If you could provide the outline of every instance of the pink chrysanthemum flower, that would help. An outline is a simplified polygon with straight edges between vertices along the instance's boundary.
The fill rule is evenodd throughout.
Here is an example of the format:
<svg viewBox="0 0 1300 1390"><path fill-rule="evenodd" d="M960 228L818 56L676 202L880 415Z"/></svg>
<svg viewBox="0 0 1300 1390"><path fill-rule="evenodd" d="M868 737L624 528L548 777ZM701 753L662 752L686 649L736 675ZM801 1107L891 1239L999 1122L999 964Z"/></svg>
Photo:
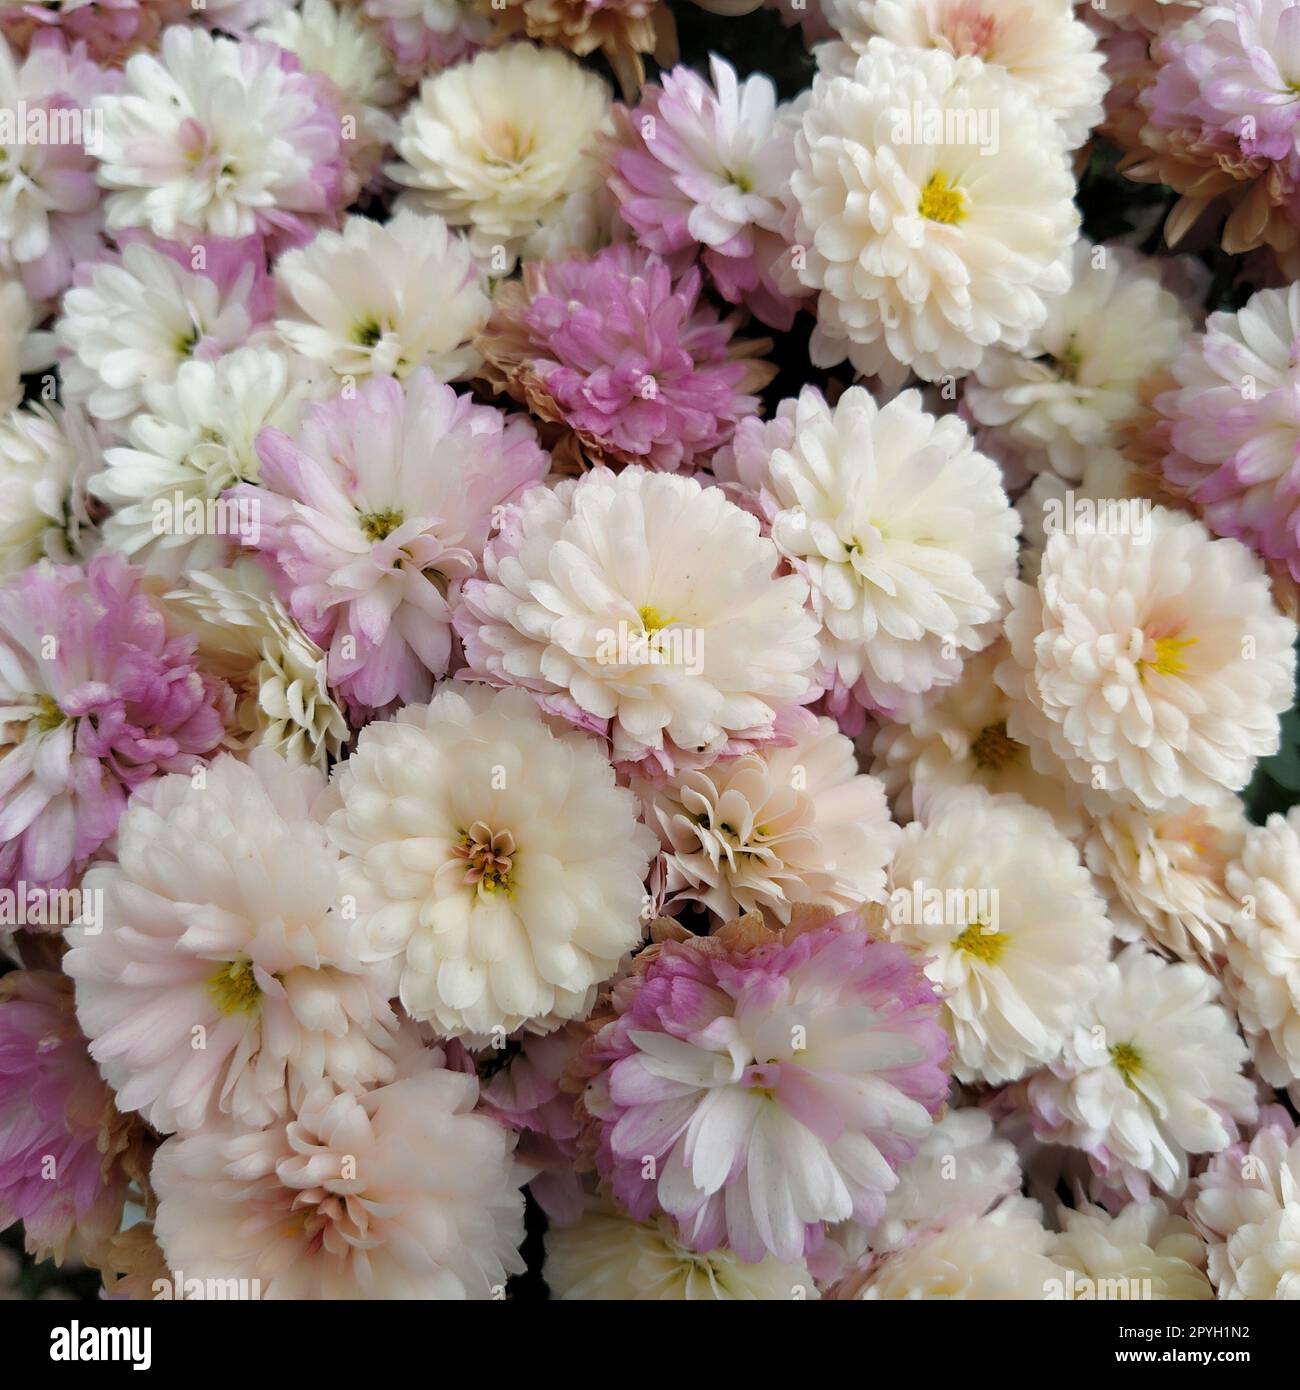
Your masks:
<svg viewBox="0 0 1300 1390"><path fill-rule="evenodd" d="M17 270L33 300L49 300L67 288L77 263L92 260L100 253L101 193L95 174L96 164L86 140L94 134L82 126L80 113L95 96L120 87L122 74L100 68L87 55L84 42L69 46L56 31L42 31L36 36L26 57L20 64L0 37L0 107L14 113L27 138L0 149L0 253L7 268Z"/></svg>
<svg viewBox="0 0 1300 1390"><path fill-rule="evenodd" d="M782 229L789 221L785 200L794 165L794 126L778 105L772 80L760 73L741 82L728 62L714 55L711 60L713 85L684 65L675 68L645 90L637 109L614 108L618 137L612 148L611 185L619 201L621 214L643 246L665 256L689 259L703 246L703 262L720 294L730 303L745 304L765 323L788 330L806 292L794 281L795 294L783 292L778 271L790 248Z"/></svg>
<svg viewBox="0 0 1300 1390"><path fill-rule="evenodd" d="M657 255L620 243L585 258L525 264L523 280L506 283L497 292L494 313L479 340L487 381L557 429L557 462L638 463L674 472L700 462L731 437L737 421L757 412L758 400L750 393L769 382L775 369L750 357L769 343L733 339L735 323L700 303L701 275L694 267L674 283L670 267Z"/></svg>
<svg viewBox="0 0 1300 1390"><path fill-rule="evenodd" d="M1300 0L1236 0L1211 6L1156 40L1151 53L1158 66L1153 83L1138 97L1147 117L1139 136L1144 149L1130 157L1127 174L1138 181L1166 183L1182 195L1166 225L1166 239L1174 246L1213 203L1232 209L1222 232L1223 249L1237 255L1268 244L1291 276L1300 270Z"/></svg>
<svg viewBox="0 0 1300 1390"><path fill-rule="evenodd" d="M1167 482L1188 495L1213 532L1242 540L1270 560L1284 563L1300 582L1300 283L1287 289L1261 290L1237 313L1218 312L1208 319L1205 333L1190 343L1171 368L1178 387L1157 396L1156 407L1164 418L1170 450L1161 463Z"/></svg>
<svg viewBox="0 0 1300 1390"><path fill-rule="evenodd" d="M321 224L332 224L357 189L349 184L338 91L322 74L303 71L296 56L275 45L212 36L198 28L176 25L165 30L158 55L140 54L127 65L125 91L98 99L103 118L99 179L111 191L105 206L109 229L146 228L161 238L266 236L276 248L305 244Z"/></svg>
<svg viewBox="0 0 1300 1390"><path fill-rule="evenodd" d="M52 31L60 33L70 41L84 42L96 61L120 63L128 54L153 45L163 24L190 14L190 7L185 0L46 0L42 3L15 3L11 0L0 8L0 29L10 41L21 48L32 42L41 34Z"/></svg>
<svg viewBox="0 0 1300 1390"><path fill-rule="evenodd" d="M285 581L290 611L314 640L328 649L327 678L353 706L368 710L429 699L434 676L446 673L451 653L450 609L444 596L448 586L475 573L498 507L547 474L548 461L529 420L474 403L420 368L403 386L392 377L375 378L359 386L354 397L308 405L296 439L269 428L257 437L262 483L240 485L227 495L257 505L260 524L256 543Z"/></svg>
<svg viewBox="0 0 1300 1390"><path fill-rule="evenodd" d="M0 592L0 884L62 888L114 831L129 791L160 772L189 772L222 741L234 700L227 686L197 670L195 637L177 635L159 601L140 585L141 572L111 552L100 552L84 567L39 563Z"/></svg>
<svg viewBox="0 0 1300 1390"><path fill-rule="evenodd" d="M881 1219L900 1164L913 1156L947 1095L948 1038L938 1020L939 1000L917 963L900 947L873 939L857 919L844 917L812 930L776 936L748 917L710 937L668 942L643 954L612 996L613 1017L584 1048L576 1068L595 1074L584 1095L598 1171L638 1221L662 1209L676 1219L684 1244L703 1252L728 1244L744 1261L757 1262L770 1253L787 1262L817 1250L826 1224L853 1219L871 1226Z"/></svg>
<svg viewBox="0 0 1300 1390"><path fill-rule="evenodd" d="M130 1179L141 1179L147 1165L145 1132L138 1121L122 1116L114 1107L113 1096L91 1060L72 1007L72 985L64 976L52 972L19 970L0 980L0 1230L16 1221L24 1222L27 1250L38 1258L62 1259L70 1238L77 1236L82 1256L89 1256L118 1229Z"/></svg>
<svg viewBox="0 0 1300 1390"><path fill-rule="evenodd" d="M414 82L428 74L459 63L479 49L492 34L492 19L459 0L362 0L361 10L376 26L380 38L391 57L397 73L407 82Z"/></svg>

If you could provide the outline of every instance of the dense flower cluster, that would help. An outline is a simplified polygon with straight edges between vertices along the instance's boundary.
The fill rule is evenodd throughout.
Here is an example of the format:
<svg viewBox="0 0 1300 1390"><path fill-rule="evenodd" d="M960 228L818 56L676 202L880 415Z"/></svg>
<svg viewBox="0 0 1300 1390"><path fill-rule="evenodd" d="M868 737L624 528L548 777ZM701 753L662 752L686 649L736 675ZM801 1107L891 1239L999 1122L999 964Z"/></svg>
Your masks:
<svg viewBox="0 0 1300 1390"><path fill-rule="evenodd" d="M0 1218L0 1298L42 1279L36 1260L98 1271L109 1298L151 1298L159 1281L277 1299L795 1300L1300 1298L1300 754L1295 693L1300 526L1300 0L701 0L689 11L666 0L13 0L0 6Z"/></svg>

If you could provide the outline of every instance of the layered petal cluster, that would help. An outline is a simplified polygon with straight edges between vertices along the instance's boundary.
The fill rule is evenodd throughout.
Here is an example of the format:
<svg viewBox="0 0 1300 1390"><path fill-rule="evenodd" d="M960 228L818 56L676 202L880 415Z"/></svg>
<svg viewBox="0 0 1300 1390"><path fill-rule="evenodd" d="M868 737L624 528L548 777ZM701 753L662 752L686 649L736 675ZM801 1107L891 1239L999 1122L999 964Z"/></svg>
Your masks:
<svg viewBox="0 0 1300 1390"><path fill-rule="evenodd" d="M1107 86L1096 36L1077 13L1071 0L825 0L831 22L854 51L863 52L872 36L879 35L902 47L934 48L958 57L973 55L1025 86L1037 102L1054 114L1071 149L1083 144L1102 117L1101 101ZM1105 15L1112 18L1114 6L1107 2Z"/></svg>
<svg viewBox="0 0 1300 1390"><path fill-rule="evenodd" d="M446 673L451 655L451 615L446 596L447 586L474 574L499 508L546 474L548 461L528 420L473 403L421 367L404 384L388 376L367 379L350 395L307 405L294 437L270 426L258 435L259 483L237 485L228 496L256 508L257 530L251 544L269 559L286 593L289 610L311 638L329 651L329 681L349 703L365 711L429 697L434 676Z"/></svg>
<svg viewBox="0 0 1300 1390"><path fill-rule="evenodd" d="M481 363L471 341L487 321L490 306L480 270L463 242L440 218L404 209L383 225L362 217L347 217L341 232L322 230L308 247L286 253L275 265L286 316L277 321L277 331L290 347L348 382L371 375L392 375L405 380L417 367L429 367L442 382L468 378Z"/></svg>
<svg viewBox="0 0 1300 1390"><path fill-rule="evenodd" d="M1291 276L1300 271L1300 67L1300 4L1295 0L1230 0L1205 6L1181 23L1161 32L1152 45L1153 78L1137 98L1145 118L1137 132L1138 145L1125 160L1125 171L1133 180L1166 184L1181 195L1165 223L1166 241L1176 246L1209 209L1229 213L1220 233L1223 249L1236 255L1267 246Z"/></svg>
<svg viewBox="0 0 1300 1390"><path fill-rule="evenodd" d="M131 415L125 443L105 450L102 467L85 484L91 495L112 509L100 529L106 545L165 579L175 580L185 573L224 566L238 547L251 545L261 528L257 512L221 502L224 492L241 482L257 482L260 470L255 440L265 426L287 431L295 429L303 402L320 389L287 354L265 344L244 346L211 360L183 360L171 380L142 380L143 408Z"/></svg>
<svg viewBox="0 0 1300 1390"><path fill-rule="evenodd" d="M59 972L15 970L0 980L0 1229L22 1220L27 1249L41 1260L52 1256L61 1262L74 1236L81 1259L96 1259L106 1241L117 1232L131 1181L144 1182L151 1150L140 1125L117 1111L112 1093L93 1064L74 1014L71 982Z"/></svg>
<svg viewBox="0 0 1300 1390"><path fill-rule="evenodd" d="M526 694L466 684L442 689L428 705L412 705L364 729L336 781L342 804L331 820L331 835L345 853L344 890L354 905L356 946L363 959L382 963L407 1012L448 1036L503 1037L524 1026L542 1033L591 1010L595 986L613 975L621 957L638 943L651 835L637 820L632 793L616 785L613 771L596 741L561 724L555 732Z"/></svg>
<svg viewBox="0 0 1300 1390"><path fill-rule="evenodd" d="M694 266L675 280L669 265L656 254L622 243L585 258L529 262L521 279L498 289L491 319L476 343L485 360L483 374L493 388L523 404L554 433L557 458L568 465L640 463L669 472L699 464L731 437L738 421L755 414L759 403L753 394L771 379L775 368L754 358L769 342L734 338L736 317L723 318L701 298L702 278Z"/></svg>
<svg viewBox="0 0 1300 1390"><path fill-rule="evenodd" d="M112 191L105 204L108 229L144 228L169 241L203 234L231 239L259 234L282 246L306 242L315 225L334 220L347 197L340 116L333 87L318 75L303 72L296 58L274 45L213 36L200 29L178 25L164 31L158 54L139 54L127 63L125 90L100 97L96 105L104 115L99 180Z"/></svg>
<svg viewBox="0 0 1300 1390"><path fill-rule="evenodd" d="M662 1211L674 1218L682 1244L703 1252L729 1245L748 1264L772 1256L787 1264L817 1250L828 1222L878 1222L900 1165L915 1154L947 1092L947 1041L939 1024L936 993L904 950L872 938L854 917L781 938L745 918L708 937L668 942L636 959L633 974L613 991L611 1016L581 1055L594 1075L581 1100L591 1118L597 1168L621 1203L639 1221Z"/></svg>
<svg viewBox="0 0 1300 1390"><path fill-rule="evenodd" d="M271 315L271 293L259 238L237 241L207 240L190 248L177 244L127 240L120 254L80 268L78 283L65 294L56 330L64 400L84 404L95 419L124 432L128 418L143 407L145 383L173 383L182 364L192 359L208 362L250 341Z"/></svg>
<svg viewBox="0 0 1300 1390"><path fill-rule="evenodd" d="M533 237L563 216L567 201L594 186L601 176L594 142L609 126L609 91L601 80L559 50L524 43L487 51L426 79L403 118L396 148L401 160L387 167L395 181L412 190L411 199L418 208L438 214L452 227L465 228L472 251L497 274L510 271Z"/></svg>
<svg viewBox="0 0 1300 1390"><path fill-rule="evenodd" d="M251 557L241 557L229 568L192 572L185 586L166 595L177 624L197 637L203 669L220 675L235 693L235 707L228 734L239 737L246 748L269 746L292 764L311 762L324 771L340 754L351 734L344 714L328 687L325 652L292 620L265 570Z"/></svg>
<svg viewBox="0 0 1300 1390"><path fill-rule="evenodd" d="M489 1117L473 1113L477 1090L473 1077L429 1066L357 1097L316 1087L292 1116L263 1130L246 1130L230 1120L220 1120L193 1134L173 1137L159 1149L153 1172L158 1201L155 1229L167 1263L192 1278L247 1280L251 1295L269 1299L489 1299L503 1297L507 1277L523 1269L517 1248L523 1237L523 1200L511 1156L513 1137Z"/></svg>
<svg viewBox="0 0 1300 1390"><path fill-rule="evenodd" d="M84 43L68 44L55 30L37 35L21 62L0 38L0 106L24 127L18 142L7 141L0 160L0 263L20 276L34 300L49 300L70 285L77 262L93 259L100 250L99 232L103 221L94 155L99 153L96 130L84 117L95 97L119 89L122 75L100 67L89 57Z"/></svg>
<svg viewBox="0 0 1300 1390"><path fill-rule="evenodd" d="M715 55L710 58L711 84L685 65L676 67L646 88L636 109L615 108L617 140L611 157L611 180L621 215L644 247L669 257L702 249L702 261L719 293L731 303L744 303L764 322L785 330L792 325L803 291L789 292L788 185L794 166L794 120L789 109L778 105L774 84L765 74L755 73L740 82L732 65Z"/></svg>
<svg viewBox="0 0 1300 1390"><path fill-rule="evenodd" d="M805 609L809 589L801 576L777 574L781 555L751 515L696 479L630 468L617 475L603 469L524 495L484 554L486 577L465 582L455 620L471 671L497 684L516 684L535 692L546 707L611 738L615 759L673 769L685 763L705 763L779 736L778 715L818 694L816 621Z"/></svg>
<svg viewBox="0 0 1300 1390"><path fill-rule="evenodd" d="M1028 748L1010 737L1006 729L1011 702L992 677L1008 650L1001 638L980 652L965 658L958 681L933 693L919 710L907 710L907 722L882 722L872 737L870 772L884 783L896 814L904 823L915 818L919 802L948 789L978 784L995 795L1012 794L1049 812L1066 835L1076 835L1081 827L1079 809L1068 785L1035 769Z"/></svg>
<svg viewBox="0 0 1300 1390"><path fill-rule="evenodd" d="M670 1219L662 1215L638 1222L611 1204L593 1207L573 1225L552 1228L546 1236L546 1256L543 1273L553 1299L580 1301L773 1301L821 1297L804 1261L783 1262L770 1255L755 1263L744 1263L728 1248L701 1254L681 1244Z"/></svg>
<svg viewBox="0 0 1300 1390"><path fill-rule="evenodd" d="M1046 320L1019 352L996 349L986 354L965 387L962 400L976 422L1019 454L1026 466L1036 471L1050 469L1067 480L1078 481L1097 452L1123 443L1123 430L1141 413L1144 383L1155 378L1177 355L1192 325L1174 295L1161 284L1156 265L1121 246L1094 246L1082 238L1074 246L1071 289L1050 302Z"/></svg>
<svg viewBox="0 0 1300 1390"><path fill-rule="evenodd" d="M1069 252L1080 226L1064 138L1052 115L1025 89L970 55L904 48L876 38L850 69L831 67L815 77L796 142L796 169L790 184L797 207L796 244L804 248L800 278L819 295L811 359L824 367L848 356L859 373L900 375L899 363L929 381L972 371L990 346L1021 350L1046 319L1048 298L1069 286Z"/></svg>
<svg viewBox="0 0 1300 1390"><path fill-rule="evenodd" d="M1300 1297L1300 1141L1290 1116L1279 1107L1271 1107L1249 1144L1238 1144L1215 1157L1197 1179L1187 1208L1208 1242L1208 1268L1218 1296L1222 1300L1290 1300Z"/></svg>
<svg viewBox="0 0 1300 1390"><path fill-rule="evenodd" d="M33 404L15 408L0 419L0 579L8 581L42 557L61 562L77 558L88 522L87 485L100 453L97 437L84 412L77 408Z"/></svg>
<svg viewBox="0 0 1300 1390"><path fill-rule="evenodd" d="M1285 815L1273 814L1264 826L1246 828L1238 856L1226 868L1226 892L1233 907L1226 942L1225 984L1245 1030L1259 1074L1270 1085L1300 1093L1300 810L1293 808Z"/></svg>
<svg viewBox="0 0 1300 1390"><path fill-rule="evenodd" d="M1129 940L1147 938L1154 947L1216 970L1224 955L1230 922L1240 905L1227 880L1227 869L1242 851L1247 832L1246 812L1238 796L1225 794L1207 805L1160 812L1121 806L1090 821L1085 842L1086 863L1110 896L1109 914L1118 935Z"/></svg>
<svg viewBox="0 0 1300 1390"><path fill-rule="evenodd" d="M1157 506L1146 527L1121 533L1108 529L1054 534L1046 546L1036 587L1013 583L1007 627L1011 654L997 669L997 682L1013 701L1007 724L1011 737L1028 745L1039 771L1072 779L1090 806L1102 815L1115 803L1159 810L1212 801L1248 783L1255 760L1279 747L1278 717L1293 699L1295 624L1277 610L1259 561L1235 539L1212 539L1197 520Z"/></svg>
<svg viewBox="0 0 1300 1390"><path fill-rule="evenodd" d="M956 416L934 417L924 410L919 393L909 390L880 407L863 387L850 387L832 408L815 388L806 386L786 418L750 430L735 454L746 453L746 471L753 471L759 429L769 453L757 480L759 501L779 550L809 582L828 683L846 692L861 706L888 714L938 685L952 684L961 673L962 654L980 650L992 640L1006 584L1014 576L1018 517L1004 493L996 464L974 450L969 434Z"/></svg>
<svg viewBox="0 0 1300 1390"><path fill-rule="evenodd" d="M1053 1259L1078 1277L1072 1282L1075 1299L1118 1296L1125 1299L1208 1300L1215 1294L1206 1273L1207 1245L1190 1222L1158 1197L1144 1202L1132 1202L1115 1215L1092 1205L1060 1210L1062 1228L1049 1247Z"/></svg>
<svg viewBox="0 0 1300 1390"><path fill-rule="evenodd" d="M158 599L142 585L140 572L109 552L100 552L83 567L40 562L0 591L0 884L67 887L73 875L114 832L128 793L160 772L190 772L221 744L233 700L223 681L199 671L193 638L183 635Z"/></svg>
<svg viewBox="0 0 1300 1390"><path fill-rule="evenodd" d="M338 857L320 816L324 774L309 766L294 767L269 750L255 750L245 763L223 755L198 775L161 778L134 798L118 825L117 862L96 864L86 873L83 889L102 894L105 929L77 926L66 932L71 948L63 966L76 983L78 1017L122 1110L138 1110L160 1132L205 1128L225 1116L254 1127L285 1119L299 1101L322 1082L344 1092L393 1079L396 1021L378 973L362 965L351 948L340 895Z"/></svg>
<svg viewBox="0 0 1300 1390"><path fill-rule="evenodd" d="M1088 1016L1089 1003L1100 988L1111 942L1104 904L1074 846L1044 811L1008 794L995 796L976 786L943 791L928 799L919 819L906 828L890 869L889 936L924 954L926 973L944 997L944 1015L955 1041L954 1074L962 1081L1009 1082L1056 1058L1069 1034Z"/></svg>
<svg viewBox="0 0 1300 1390"><path fill-rule="evenodd" d="M884 897L887 864L898 839L879 781L857 773L853 746L825 716L784 745L772 745L663 779L633 778L631 786L643 802L648 823L657 831L662 848L662 896L665 903L699 902L724 921L758 910L787 925L795 905L804 904L841 912Z"/></svg>
<svg viewBox="0 0 1300 1390"><path fill-rule="evenodd" d="M1135 1199L1144 1200L1153 1186L1176 1198L1187 1186L1189 1155L1221 1152L1237 1139L1236 1124L1256 1118L1255 1084L1240 1071L1248 1055L1228 1011L1218 1001L1216 980L1193 964L1169 962L1134 943L1106 966L1101 988L1092 1001L1085 1020L1067 1040L1062 1056L1029 1082L1028 1095L1039 1137L1085 1150L1096 1172L1123 1185Z"/></svg>
<svg viewBox="0 0 1300 1390"><path fill-rule="evenodd" d="M1155 405L1166 423L1168 448L1161 464L1166 483L1186 495L1215 534L1235 537L1286 569L1300 582L1300 351L1300 283L1287 288L1258 290L1240 311L1211 314L1203 334L1191 342L1171 366L1175 386L1157 397Z"/></svg>
<svg viewBox="0 0 1300 1390"><path fill-rule="evenodd" d="M1045 1299L1062 1278L1063 1270L1050 1256L1051 1234L1043 1224L1040 1206L1016 1195L1008 1198L987 1214L965 1217L903 1249L883 1261L852 1296L865 1301L931 1299L1035 1301Z"/></svg>

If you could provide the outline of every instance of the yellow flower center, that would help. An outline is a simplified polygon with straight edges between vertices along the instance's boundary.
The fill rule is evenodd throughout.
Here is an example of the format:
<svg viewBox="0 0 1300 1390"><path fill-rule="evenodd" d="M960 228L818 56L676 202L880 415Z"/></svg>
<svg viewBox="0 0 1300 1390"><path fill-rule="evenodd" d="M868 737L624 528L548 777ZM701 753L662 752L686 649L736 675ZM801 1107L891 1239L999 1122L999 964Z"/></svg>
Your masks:
<svg viewBox="0 0 1300 1390"><path fill-rule="evenodd" d="M1128 1086L1134 1087L1133 1077L1141 1069L1142 1059L1136 1048L1130 1043L1120 1043L1110 1048L1111 1060Z"/></svg>
<svg viewBox="0 0 1300 1390"><path fill-rule="evenodd" d="M260 1008L262 991L255 978L252 963L246 960L221 963L209 978L207 986L209 993L222 1013L228 1015L236 1013L255 1014Z"/></svg>
<svg viewBox="0 0 1300 1390"><path fill-rule="evenodd" d="M39 711L30 722L35 731L42 733L50 732L59 727L65 722L67 717L55 701L49 695L39 695L36 699Z"/></svg>
<svg viewBox="0 0 1300 1390"><path fill-rule="evenodd" d="M968 217L967 196L963 189L951 184L942 172L936 171L929 176L919 203L919 211L924 218L946 225L957 225Z"/></svg>
<svg viewBox="0 0 1300 1390"><path fill-rule="evenodd" d="M1007 934L989 931L986 923L976 922L967 927L952 943L955 948L989 965L996 965L1004 953L1010 938Z"/></svg>
<svg viewBox="0 0 1300 1390"><path fill-rule="evenodd" d="M364 536L373 543L384 539L401 525L405 516L400 510L390 509L388 510L364 514L359 517L359 523Z"/></svg>
<svg viewBox="0 0 1300 1390"><path fill-rule="evenodd" d="M656 607L652 605L644 605L638 611L638 616L643 628L647 633L652 635L677 619L670 617L661 617Z"/></svg>
<svg viewBox="0 0 1300 1390"><path fill-rule="evenodd" d="M1154 659L1141 659L1138 663L1140 675L1144 680L1147 670L1154 670L1158 675L1169 676L1183 675L1188 669L1188 664L1182 660L1181 654L1188 648L1196 644L1199 639L1193 638L1161 637L1154 642Z"/></svg>

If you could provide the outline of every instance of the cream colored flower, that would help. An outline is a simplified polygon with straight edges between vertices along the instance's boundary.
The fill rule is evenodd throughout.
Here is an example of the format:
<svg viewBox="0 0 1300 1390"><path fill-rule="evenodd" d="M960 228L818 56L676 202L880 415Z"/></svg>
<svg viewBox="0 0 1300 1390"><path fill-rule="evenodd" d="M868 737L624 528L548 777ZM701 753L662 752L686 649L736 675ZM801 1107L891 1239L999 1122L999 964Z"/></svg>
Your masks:
<svg viewBox="0 0 1300 1390"><path fill-rule="evenodd" d="M1062 1231L1051 1238L1050 1254L1072 1277L1062 1279L1064 1297L1076 1299L1211 1300L1215 1294L1206 1275L1207 1245L1189 1222L1158 1197L1144 1202L1133 1202L1114 1215L1095 1205L1061 1210Z"/></svg>
<svg viewBox="0 0 1300 1390"><path fill-rule="evenodd" d="M1294 1097L1300 1097L1300 808L1293 808L1286 815L1272 814L1264 826L1248 828L1238 857L1227 867L1226 890L1235 907L1228 938L1225 982L1252 1047L1258 1072L1269 1085L1289 1088Z"/></svg>
<svg viewBox="0 0 1300 1390"><path fill-rule="evenodd" d="M663 779L632 778L631 786L645 805L647 821L658 832L663 849L665 901L698 901L726 921L757 909L787 924L796 903L843 911L884 897L886 865L898 839L898 829L890 819L882 786L872 778L857 774L853 746L830 719L822 718L788 744L773 745Z"/></svg>
<svg viewBox="0 0 1300 1390"><path fill-rule="evenodd" d="M608 125L609 94L603 82L560 50L522 43L482 52L469 61L429 77L405 114L396 146L402 162L388 166L395 181L416 191L413 205L442 216L450 226L467 228L471 250L498 275L509 271L529 238L563 215L570 195L582 195L600 179L593 141Z"/></svg>
<svg viewBox="0 0 1300 1390"><path fill-rule="evenodd" d="M621 956L640 940L644 878L654 837L637 822L635 798L615 784L613 770L596 740L573 730L554 733L526 692L468 684L443 687L430 704L407 706L393 719L369 724L335 778L342 805L331 819L331 833L346 855L343 890L356 905L355 942L363 960L386 963L407 1012L447 1035L503 1036L525 1026L542 1033L589 1011L594 987L614 974Z"/></svg>
<svg viewBox="0 0 1300 1390"><path fill-rule="evenodd" d="M1008 737L1007 726L1010 701L992 677L1007 651L1002 640L966 659L957 683L938 691L904 722L882 722L873 738L871 772L884 782L897 816L904 822L915 818L918 802L944 790L975 783L995 794L1011 793L1050 812L1063 833L1073 837L1081 828L1081 815L1068 782L1039 773L1032 764L1028 748Z"/></svg>
<svg viewBox="0 0 1300 1390"><path fill-rule="evenodd" d="M597 1206L587 1211L574 1225L552 1227L545 1238L546 1258L543 1273L553 1299L581 1301L659 1301L808 1300L820 1296L804 1261L786 1264L769 1254L758 1263L743 1263L727 1248L704 1254L686 1249L675 1237L672 1220L662 1215L641 1223L612 1206Z"/></svg>
<svg viewBox="0 0 1300 1390"><path fill-rule="evenodd" d="M928 380L967 373L996 345L1019 351L1046 319L1048 298L1069 288L1069 251L1080 225L1065 143L1053 116L1031 93L972 56L956 58L942 51L903 48L875 38L849 73L832 66L815 77L796 143L797 167L790 185L797 208L796 244L804 250L801 280L819 293L812 357L815 365L828 366L848 356L860 374L901 377L900 364Z"/></svg>
<svg viewBox="0 0 1300 1390"><path fill-rule="evenodd" d="M1029 746L1035 767L1046 775L1069 775L1094 811L1102 815L1115 803L1161 809L1211 800L1247 784L1256 759L1277 750L1280 714L1293 701L1295 624L1277 611L1260 561L1235 539L1212 539L1200 522L1157 506L1149 514L1145 531L1056 533L1046 546L1036 587L1013 583L1006 627L1012 654L996 670L997 684L1013 698L1007 732Z"/></svg>
<svg viewBox="0 0 1300 1390"><path fill-rule="evenodd" d="M1103 903L1074 847L1045 812L1010 795L993 796L977 785L942 792L926 803L920 820L907 827L890 871L889 934L927 957L926 972L945 994L945 1017L956 1044L954 1074L962 1081L1008 1082L1057 1057L1068 1034L1085 1018L1106 966L1110 936Z"/></svg>
<svg viewBox="0 0 1300 1390"><path fill-rule="evenodd" d="M1240 853L1247 831L1246 813L1238 796L1226 793L1209 805L1159 812L1121 806L1091 821L1085 841L1085 861L1112 898L1111 919L1119 935L1131 941L1144 936L1155 946L1185 959L1198 960L1214 971L1224 954L1229 922L1238 905L1224 880L1229 862Z"/></svg>
<svg viewBox="0 0 1300 1390"><path fill-rule="evenodd" d="M255 560L242 556L229 569L192 572L185 587L168 594L169 610L179 626L197 635L203 669L226 680L236 693L235 726L247 747L270 747L292 764L310 762L327 771L330 760L337 758L350 735L345 716L328 689L325 654L291 619L264 570Z"/></svg>

